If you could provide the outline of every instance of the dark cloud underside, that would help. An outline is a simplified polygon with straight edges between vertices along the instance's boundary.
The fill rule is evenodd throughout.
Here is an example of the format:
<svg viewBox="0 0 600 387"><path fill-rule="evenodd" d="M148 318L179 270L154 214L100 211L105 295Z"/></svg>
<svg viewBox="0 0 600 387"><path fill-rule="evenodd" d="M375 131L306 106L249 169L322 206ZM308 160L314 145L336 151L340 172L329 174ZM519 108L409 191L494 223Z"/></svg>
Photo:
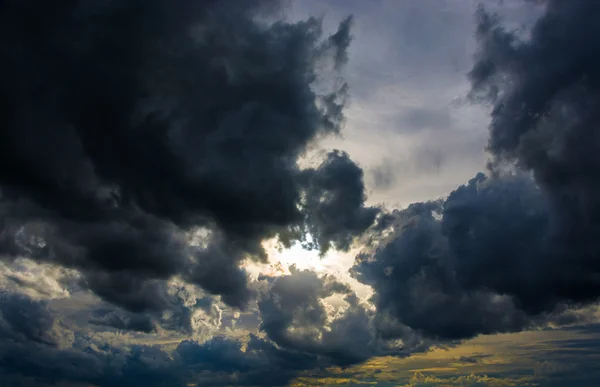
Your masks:
<svg viewBox="0 0 600 387"><path fill-rule="evenodd" d="M246 259L267 261L262 241L279 236L285 244L311 239L325 253L331 246L345 250L374 220L379 210L364 206L363 172L345 153L334 151L317 168L302 170L296 162L322 136L340 133L348 89L339 72L346 63L352 18L345 19L331 36L322 37L320 20L311 19L297 23L277 22L279 1L69 1L58 4L33 0L0 2L0 60L1 65L0 150L0 256L8 265L19 266L21 257L76 271L55 280L71 291L91 290L102 302L90 308L86 329L113 329L146 333L172 331L209 339L221 325L221 310L211 295L217 295L228 306L244 309L255 295L241 266ZM101 385L185 385L196 380L201 385L284 385L299 371L316 367L318 359L341 357L344 343L335 334L305 351L295 341L285 349L253 336L247 344L235 340L213 338L204 344L184 340L171 357L157 346L112 347L67 326L47 302L20 295L11 288L0 301L0 367L9 384L68 382ZM310 300L319 306L324 293ZM35 286L20 282L33 295ZM262 321L280 318L275 311ZM369 322L362 316L357 329ZM276 343L275 331L265 329ZM346 362L365 358L352 355ZM355 304L357 319L363 310ZM19 284L6 276L14 288Z"/></svg>
<svg viewBox="0 0 600 387"><path fill-rule="evenodd" d="M318 136L340 132L346 88L342 80L325 88L321 83L324 74L333 74L345 64L351 18L343 22L335 34L322 40L319 21L313 19L295 24L265 21L274 18L277 1L140 1L70 1L59 5L33 0L2 2L1 9L2 100L6 102L0 109L1 254L8 258L24 255L80 270L85 275L81 283L105 299L134 312L166 308L160 297L154 296L155 282L178 276L220 296L228 304L242 308L249 300L246 275L238 266L243 259L267 260L261 241L280 235L300 235L289 230L311 230L325 251L332 242L344 248L371 223L375 209L365 209L361 171L345 155L342 162L356 171L349 175L341 168L301 172L295 161ZM336 193L327 205L332 217L344 210L345 222L336 229L309 224L332 222L305 215L300 198L339 192L355 192L350 203Z"/></svg>

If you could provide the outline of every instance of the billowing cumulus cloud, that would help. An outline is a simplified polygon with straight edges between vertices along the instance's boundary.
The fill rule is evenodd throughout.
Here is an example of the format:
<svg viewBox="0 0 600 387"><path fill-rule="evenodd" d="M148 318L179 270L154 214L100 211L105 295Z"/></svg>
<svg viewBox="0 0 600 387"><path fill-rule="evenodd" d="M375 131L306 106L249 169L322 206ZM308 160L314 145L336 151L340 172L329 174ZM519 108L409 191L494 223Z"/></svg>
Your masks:
<svg viewBox="0 0 600 387"><path fill-rule="evenodd" d="M2 294L0 298L0 316L1 336L15 342L31 342L53 346L56 346L61 340L58 330L57 322L44 301L36 301L22 295L21 294Z"/></svg>
<svg viewBox="0 0 600 387"><path fill-rule="evenodd" d="M373 286L376 293L374 300L380 314L393 317L410 327L431 336L447 339L456 339L486 333L520 330L527 326L528 320L523 312L518 309L513 299L505 295L502 287L518 289L521 284L531 285L531 292L524 296L536 296L537 284L528 282L536 279L535 272L515 271L532 252L522 248L536 246L543 231L539 226L536 197L531 194L529 199L521 194L531 185L522 190L523 178L512 181L488 181L481 175L465 186L452 193L445 202L416 203L395 214L395 229L391 240L373 254L362 257L354 268L358 279Z"/></svg>
<svg viewBox="0 0 600 387"><path fill-rule="evenodd" d="M414 204L397 213L393 235L373 253L362 256L354 268L355 276L376 289L374 300L383 319L389 317L431 337L450 339L464 338L483 333L515 331L565 317L565 308L593 302L600 296L597 257L600 250L598 235L599 206L597 178L600 174L595 128L599 123L596 111L599 75L597 63L600 56L600 43L593 32L598 28L595 21L600 11L598 3L586 1L547 1L545 13L536 23L528 37L520 38L503 28L498 18L480 9L477 16L477 35L479 46L475 64L469 75L473 85L472 96L492 102L489 149L492 155L490 178L480 174L453 192L443 201ZM533 173L515 172L515 168Z"/></svg>
<svg viewBox="0 0 600 387"><path fill-rule="evenodd" d="M308 169L302 172L303 184L308 188L304 191L305 197L304 204L309 234L313 237L321 252L326 252L331 246L339 250L348 250L354 238L360 235L374 222L379 210L373 207L365 207L364 203L366 198L362 169L353 162L346 153L338 151L331 151L317 169Z"/></svg>
<svg viewBox="0 0 600 387"><path fill-rule="evenodd" d="M3 382L10 386L49 386L64 383L75 385L125 386L140 385L156 387L161 386L185 386L195 382L199 385L249 385L272 386L284 385L298 372L315 366L317 358L278 349L270 343L253 335L247 344L234 339L214 338L201 344L190 340L181 341L173 351L167 351L157 346L133 344L116 346L104 343L96 338L62 328L43 302L32 301L21 297L11 297L10 300L3 300L0 309L2 313L0 343L0 367Z"/></svg>
<svg viewBox="0 0 600 387"><path fill-rule="evenodd" d="M138 289L144 296L158 303L155 307L148 309L137 309L116 307L109 302L101 303L96 306L91 306L89 323L100 326L106 326L121 330L135 331L149 333L165 330L178 332L204 338L210 338L221 326L222 311L218 304L213 297L208 296L194 287L174 281L166 282L153 281L148 287ZM115 286L114 291L118 292L121 287Z"/></svg>
<svg viewBox="0 0 600 387"><path fill-rule="evenodd" d="M479 58L470 74L473 85L473 96L488 99L494 106L491 117L489 149L495 156L492 166L496 171L505 162L514 163L533 172L536 180L548 195L553 207L553 221L566 249L570 249L575 262L593 267L597 250L599 209L597 177L600 165L597 149L598 135L595 129L600 123L596 107L598 105L600 44L596 38L598 29L595 18L600 10L600 3L585 1L570 2L549 1L546 5L546 13L537 23L531 32L529 40L522 42L501 28L494 17L480 12L477 34L480 43Z"/></svg>
<svg viewBox="0 0 600 387"><path fill-rule="evenodd" d="M1 229L0 253L9 260L21 255L81 271L80 285L118 306L134 312L169 309L162 283L175 276L201 287L235 307L244 308L251 297L245 272L238 266L246 259L267 260L261 241L281 235L303 238L304 229L313 231L325 251L331 243L346 249L354 237L369 226L376 209L365 209L361 170L337 152L329 156L335 160L312 172L303 173L296 162L308 145L321 136L338 133L343 122L342 112L347 93L344 81L324 82L325 74L334 75L345 63L352 19L346 19L332 36L322 38L320 24L315 18L295 24L273 21L278 4L272 1L225 2L152 0L127 2L73 2L57 6L42 1L10 2L2 3L2 96L0 145ZM315 215L314 197L332 196L321 206L329 212L326 220ZM344 216L343 224L336 224L336 216ZM340 192L353 192L349 201Z"/></svg>
<svg viewBox="0 0 600 387"><path fill-rule="evenodd" d="M328 366L354 364L376 353L374 332L369 323L371 317L345 286L330 278L317 276L309 271L294 271L291 275L277 280L269 286L273 289L261 304L262 330L268 334L266 339L251 334L247 340L206 335L202 341L184 340L171 349L163 346L129 343L125 337L115 343L102 342L102 336L85 334L79 330L69 330L57 317L46 301L37 301L18 294L8 295L0 300L0 371L9 385L27 385L27 380L36 379L36 385L49 386L56 382L69 382L77 384L109 385L184 386L192 384L221 386L283 386L290 382L298 373ZM322 299L336 292L346 293L349 307L329 321ZM127 317L113 315L106 321L119 329L119 324L135 324L142 329L144 324ZM295 290L307 290L306 296ZM310 335L311 330L318 331L319 335ZM205 308L206 315L210 314L210 308Z"/></svg>
<svg viewBox="0 0 600 387"><path fill-rule="evenodd" d="M366 207L362 171L345 153L333 151L316 168L302 169L296 161L322 136L340 133L348 90L339 73L346 61L352 18L345 19L331 36L322 36L320 20L312 19L297 23L277 22L278 1L151 1L72 2L56 6L43 1L3 2L0 13L3 105L0 109L0 249L3 285L0 366L12 384L67 382L106 385L130 385L133 381L147 385L184 385L197 379L199 384L284 385L296 372L316 367L325 345L300 348L298 340L279 348L269 340L252 337L249 342L212 338L221 328L223 307L246 308L255 294L241 265L247 260L267 261L262 241L278 237L286 244L311 239L323 253L331 247L346 249L372 224L379 210ZM86 330L105 332L131 331L149 340L165 331L195 338L181 343L171 355L161 348L143 345L112 347L82 333ZM65 326L49 300L90 293L94 296L83 304L64 302L81 310L70 329ZM355 300L352 318L361 318L358 329L368 329L369 318ZM268 312L262 303L263 325L284 317L285 311ZM345 344L341 338L326 332L329 345L338 353ZM321 308L325 290L309 300ZM263 329L277 343L276 329ZM353 329L353 322L338 321L347 330Z"/></svg>
<svg viewBox="0 0 600 387"><path fill-rule="evenodd" d="M291 274L274 279L268 289L259 299L258 304L261 320L260 329L274 342L281 347L322 357L332 364L339 365L346 365L363 361L374 355L398 354L401 348L378 337L373 322L373 313L365 308L349 287L328 276L319 276L313 272L299 270L293 267ZM340 296L337 308L326 308L325 299L336 295Z"/></svg>

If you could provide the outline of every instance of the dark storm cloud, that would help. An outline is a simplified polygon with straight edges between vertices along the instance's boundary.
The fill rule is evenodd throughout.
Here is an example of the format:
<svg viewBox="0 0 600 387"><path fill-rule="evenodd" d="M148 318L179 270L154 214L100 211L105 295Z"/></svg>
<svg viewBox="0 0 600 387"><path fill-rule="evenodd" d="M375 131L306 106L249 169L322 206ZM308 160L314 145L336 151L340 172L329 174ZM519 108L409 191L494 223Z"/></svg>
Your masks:
<svg viewBox="0 0 600 387"><path fill-rule="evenodd" d="M311 346L318 338L327 321L327 313L321 300L336 293L345 293L350 291L347 287L331 278L320 279L314 272L306 271L300 271L292 267L291 275L273 279L273 284L259 301L258 305L262 322L259 328L266 333L270 339L282 346ZM296 336L290 328L294 327L301 329Z"/></svg>
<svg viewBox="0 0 600 387"><path fill-rule="evenodd" d="M596 128L600 122L597 110L600 88L600 44L597 21L600 14L599 3L587 1L548 1L544 15L536 22L528 39L523 40L502 28L498 18L479 9L477 35L479 43L477 60L470 74L473 87L472 96L493 103L489 150L493 156L490 179L481 174L456 190L443 202L416 203L397 213L394 233L375 253L362 256L354 269L358 278L376 289L374 299L382 318L391 318L431 337L458 339L485 333L516 331L547 322L570 320L568 308L595 301L600 295L599 269L600 195L598 180L600 173L599 139ZM510 162L533 174L506 174Z"/></svg>
<svg viewBox="0 0 600 387"><path fill-rule="evenodd" d="M315 240L317 245L324 254L331 245L339 250L348 250L354 238L362 233L374 222L379 210L373 207L365 207L364 203L366 198L362 169L351 160L346 152L332 151L318 168L303 171L303 184L307 187L305 191L305 204L308 231Z"/></svg>
<svg viewBox="0 0 600 387"><path fill-rule="evenodd" d="M361 256L353 270L360 281L373 286L375 293L374 300L381 321L391 318L429 337L443 339L460 339L482 334L517 331L547 323L567 323L578 316L570 316L567 306L575 306L594 301L598 297L596 275L592 267L577 259L576 250L565 251L564 240L554 235L552 204L529 177L508 176L488 178L481 174L453 192L445 201L412 204L405 210L395 212L393 232L374 253ZM382 326L383 335L393 335L388 327Z"/></svg>
<svg viewBox="0 0 600 387"><path fill-rule="evenodd" d="M337 73L346 63L352 19L345 19L334 34L322 40L320 22L313 19L298 23L272 22L277 1L136 1L74 2L56 5L41 1L6 1L0 5L1 98L8 102L0 108L0 253L12 269L26 256L51 267L75 268L77 274L52 277L73 292L92 292L102 300L80 307L73 332L50 310L48 301L35 301L23 295L35 293L12 270L5 274L13 292L1 300L0 365L3 383L49 385L62 382L120 386L141 385L284 385L300 371L365 358L356 344L347 355L343 350L350 332L370 339L369 317L354 298L347 317L335 321L339 333L327 332L319 345L305 348L295 340L282 347L253 335L246 344L236 340L213 338L204 343L185 341L170 355L157 346L133 345L116 348L82 333L82 327L108 334L113 331L136 331L139 335L169 330L206 340L221 328L221 310L213 294L232 307L244 308L252 296L241 262L247 259L266 261L262 240L279 236L287 243L306 240L309 232L322 252L333 246L344 250L373 222L379 210L365 207L362 171L343 153L335 151L316 169L301 170L296 162L310 144L324 135L340 133L348 89ZM337 283L309 300L320 307L325 294L349 290ZM275 310L262 321L275 321L286 313Z"/></svg>
<svg viewBox="0 0 600 387"><path fill-rule="evenodd" d="M600 293L600 284L593 278L600 268L597 262L600 236L600 187L598 177L600 173L600 139L597 128L600 123L598 111L600 87L600 28L596 22L600 12L600 4L594 1L547 1L545 13L534 26L529 40L522 42L503 29L493 16L480 11L477 35L480 45L477 61L470 75L473 85L473 95L487 97L493 104L489 149L496 156L491 169L499 169L504 162L514 162L534 173L535 179L549 199L551 231L548 236L553 242L552 266L574 279L568 283L551 282L549 292L557 292L570 299L583 301L596 298ZM566 287L560 291L553 288L560 284Z"/></svg>
<svg viewBox="0 0 600 387"><path fill-rule="evenodd" d="M600 12L600 6L597 2L576 0L571 2L547 1L545 14L534 27L529 41L521 42L501 27L493 16L480 11L477 35L480 42L478 59L470 75L474 87L473 96L487 98L494 106L490 131L489 148L496 157L494 167L506 161L513 162L533 171L538 182L550 196L556 209L555 220L566 243L578 251L578 260L593 261L597 250L600 214L598 175L600 164L598 149L600 142L596 128L600 122L598 111L600 84L600 41L597 37L599 30L596 19ZM576 245L587 247L589 251L585 252Z"/></svg>
<svg viewBox="0 0 600 387"><path fill-rule="evenodd" d="M297 270L292 266L291 274L271 280L271 284L267 291L259 298L258 305L261 319L260 330L266 333L267 337L282 348L293 351L298 351L321 357L321 367L330 364L345 366L363 361L374 355L384 355L399 354L398 349L377 337L373 324L373 314L365 309L356 296L346 285L338 282L333 277L323 276L319 277L315 272ZM331 315L322 300L335 295L341 296L346 304L340 312Z"/></svg>
<svg viewBox="0 0 600 387"><path fill-rule="evenodd" d="M523 313L517 310L510 298L497 296L483 286L467 289L463 283L458 265L469 258L462 255L469 250L455 251L461 255L454 256L453 242L473 231L479 233L484 242L490 239L495 242L496 233L503 232L505 225L492 216L505 209L512 199L517 200L518 196L503 197L503 192L498 193L492 183L490 188L478 190L478 180L474 178L469 187L480 194L481 198L464 197L458 189L446 202L414 203L405 210L396 212L395 234L391 241L382 247L372 256L366 256L358 262L354 269L359 280L372 286L375 291L374 301L381 316L389 316L412 328L434 338L455 339L474 336L479 333L489 333L524 329L528 322ZM506 275L510 273L498 273L493 265L501 263L511 248L518 249L517 245L509 244L505 247L499 243L482 252L474 252L473 259L480 259L471 264L487 265L486 269L482 269L476 273L482 276ZM462 210L467 216L463 225L453 221L451 211L455 203L463 206ZM478 212L484 207L493 207L491 218ZM500 262L495 261L480 253L489 254L494 253ZM502 214L503 219L511 220L512 213ZM476 234L469 241L478 241ZM482 284L490 278L481 278ZM495 251L500 246L505 250ZM513 258L518 261L522 255Z"/></svg>
<svg viewBox="0 0 600 387"><path fill-rule="evenodd" d="M95 2L73 1L58 5L42 1L4 1L0 6L2 106L0 110L0 206L1 211L0 254L10 258L23 255L77 269L85 276L80 283L110 302L134 312L169 308L156 284L175 276L198 285L236 307L244 307L250 297L246 274L238 265L246 258L266 260L261 241L297 230L314 231L323 251L332 243L343 249L372 221L375 210L365 209L361 170L338 152L307 181L295 162L309 144L321 135L340 132L347 90L342 80L331 85L319 84L319 71L338 71L345 63L352 19L344 20L335 34L322 40L320 23L313 19L301 23L267 22L278 6L276 1L165 1ZM189 241L199 228L208 232L198 244ZM313 195L330 199L316 207ZM313 211L327 211L327 218L319 218ZM299 206L302 196L310 204Z"/></svg>

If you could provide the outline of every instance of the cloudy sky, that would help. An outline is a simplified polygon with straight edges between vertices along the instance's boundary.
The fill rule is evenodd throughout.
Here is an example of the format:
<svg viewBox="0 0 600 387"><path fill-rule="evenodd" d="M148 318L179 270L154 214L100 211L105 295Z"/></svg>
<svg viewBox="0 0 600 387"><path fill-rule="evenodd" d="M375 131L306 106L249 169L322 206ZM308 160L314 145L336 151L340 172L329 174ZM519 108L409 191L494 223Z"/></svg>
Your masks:
<svg viewBox="0 0 600 387"><path fill-rule="evenodd" d="M168 0L86 1L7 0L0 3L0 259L0 383L1 387L199 386L597 386L600 380L600 177L600 24L600 3L592 0Z"/></svg>

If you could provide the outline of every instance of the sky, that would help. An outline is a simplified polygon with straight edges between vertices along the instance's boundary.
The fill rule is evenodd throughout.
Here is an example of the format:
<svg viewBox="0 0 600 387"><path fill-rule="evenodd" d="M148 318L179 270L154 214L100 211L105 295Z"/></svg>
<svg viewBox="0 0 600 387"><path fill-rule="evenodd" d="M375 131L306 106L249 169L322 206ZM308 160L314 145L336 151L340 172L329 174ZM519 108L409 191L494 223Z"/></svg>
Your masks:
<svg viewBox="0 0 600 387"><path fill-rule="evenodd" d="M0 385L10 387L392 386L397 387L597 386L600 381L600 198L600 113L600 3L592 0L164 0L75 0L59 3L36 0L0 1L0 188Z"/></svg>

